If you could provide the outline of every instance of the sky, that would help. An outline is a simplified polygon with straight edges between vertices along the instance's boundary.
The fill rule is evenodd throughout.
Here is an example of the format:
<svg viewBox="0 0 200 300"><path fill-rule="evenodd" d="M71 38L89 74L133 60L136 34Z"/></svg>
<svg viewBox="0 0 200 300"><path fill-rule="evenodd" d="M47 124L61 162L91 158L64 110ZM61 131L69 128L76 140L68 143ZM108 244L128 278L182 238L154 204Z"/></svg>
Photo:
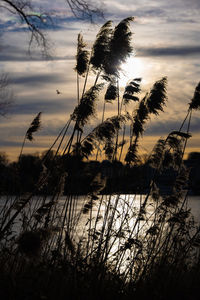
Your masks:
<svg viewBox="0 0 200 300"><path fill-rule="evenodd" d="M15 160L19 154L24 136L29 125L38 112L42 111L42 129L36 134L33 142L27 142L24 150L24 154L41 152L49 148L59 132L69 117L77 103L76 96L76 74L74 70L77 39L78 32L82 35L90 48L100 27L106 20L112 20L115 27L122 19L132 16L136 18L132 25L134 53L122 67L123 71L120 80L121 94L127 81L136 77L142 77L142 92L141 97L150 89L155 81L167 75L168 79L168 100L164 112L148 121L145 132L140 144L140 152L149 153L158 139L167 135L170 131L179 129L180 125L186 114L189 102L192 97L196 86L200 80L200 0L122 0L115 0L93 1L94 6L99 6L104 10L104 19L95 19L95 24L91 24L88 20L80 20L74 17L64 0L45 0L41 1L33 0L35 13L39 12L41 6L43 11L48 11L52 18L53 22L44 32L48 36L51 58L47 59L41 55L41 49L36 46L32 48L31 56L28 52L29 35L24 26L17 17L0 8L0 59L1 73L7 73L9 80L9 88L12 90L14 101L6 117L0 117L0 152L6 152L10 160ZM186 152L200 151L200 112L194 112L191 124L191 130L192 137L189 142ZM106 118L116 113L117 103L106 105ZM86 128L87 132L100 122L101 115L99 112ZM97 108L101 111L102 105L100 101ZM93 77L89 76L89 83L93 83ZM130 110L137 106L131 104ZM56 93L57 88L62 94Z"/></svg>

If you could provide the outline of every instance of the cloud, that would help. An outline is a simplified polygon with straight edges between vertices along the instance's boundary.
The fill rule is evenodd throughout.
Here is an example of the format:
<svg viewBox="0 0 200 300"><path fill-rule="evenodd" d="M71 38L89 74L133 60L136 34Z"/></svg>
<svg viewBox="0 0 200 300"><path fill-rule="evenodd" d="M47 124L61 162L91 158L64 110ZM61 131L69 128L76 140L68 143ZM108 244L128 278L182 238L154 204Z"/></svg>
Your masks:
<svg viewBox="0 0 200 300"><path fill-rule="evenodd" d="M23 119L23 122L18 124L19 125L15 128L9 124L5 124L3 129L1 133L1 138L0 143L2 144L4 140L6 144L7 146L7 142L13 143L11 142L18 143L18 139L20 144L20 146L24 135L28 128L30 124L36 115L36 114L31 113L25 122ZM52 115L47 121L47 114L43 113L42 112L41 119L41 128L39 132L37 132L36 136L45 139L48 141L52 136L55 137L58 135L60 131L64 126L67 120L66 118L60 119L56 115ZM73 130L71 126L68 131L68 134L72 133ZM15 119L19 118L19 116L15 115Z"/></svg>
<svg viewBox="0 0 200 300"><path fill-rule="evenodd" d="M59 30L66 29L70 31L74 30L74 26L72 26L68 25L73 23L77 24L77 19L74 17L67 17L56 15L57 16L52 16L45 18L46 22L42 23L37 19L33 20L34 25L38 27L40 30L47 31L55 31ZM30 31L25 23L21 24L20 25L19 20L15 19L14 20L5 22L5 23L0 26L1 29L9 32L19 32Z"/></svg>
<svg viewBox="0 0 200 300"><path fill-rule="evenodd" d="M40 111L44 112L48 111L48 113L53 113L62 112L63 108L63 105L59 103L59 105L57 104L55 100L55 103L46 101L47 102L42 102L37 99L37 102L26 103L26 104L15 105L12 110L12 114L31 114L36 113Z"/></svg>
<svg viewBox="0 0 200 300"><path fill-rule="evenodd" d="M134 16L139 17L148 17L150 18L154 17L159 18L164 16L165 15L165 11L163 9L158 7L148 6L149 7L145 7L134 10Z"/></svg>
<svg viewBox="0 0 200 300"><path fill-rule="evenodd" d="M157 119L156 121L147 123L146 128L145 135L149 136L153 135L164 136L168 135L171 131L178 130L179 130L180 127L184 118L182 119L177 118L177 120L169 120L171 119L165 120L161 120ZM197 115L193 117L192 120L190 127L190 132L193 133L198 133L200 130L199 118ZM182 131L186 131L187 122L186 121L185 127L182 128Z"/></svg>
<svg viewBox="0 0 200 300"><path fill-rule="evenodd" d="M181 125L179 120L167 120L163 121L157 120L156 122L150 123L152 122L147 123L146 128L145 135L149 136L153 135L160 136L164 136L168 135L171 131L176 130L177 130L180 128L180 124Z"/></svg>
<svg viewBox="0 0 200 300"><path fill-rule="evenodd" d="M28 103L24 103L17 105L13 105L12 112L12 114L16 115L25 114L30 114L37 113L41 111L50 114L55 114L59 113L61 114L66 111L67 112L71 108L69 100L65 102L57 101L59 100L55 98L55 101L42 101L38 99L36 101L32 101ZM75 102L75 99L72 100Z"/></svg>
<svg viewBox="0 0 200 300"><path fill-rule="evenodd" d="M19 142L15 141L3 140L1 138L0 143L1 148L2 146L5 147L19 147L20 150L21 143L19 140Z"/></svg>
<svg viewBox="0 0 200 300"><path fill-rule="evenodd" d="M195 45L193 46L181 46L165 47L145 48L141 48L137 49L137 55L140 56L183 56L200 55L200 45Z"/></svg>
<svg viewBox="0 0 200 300"><path fill-rule="evenodd" d="M66 61L74 60L74 55L56 56L52 56L47 60L46 58L42 57L40 52L36 50L35 52L34 50L34 55L30 55L24 48L22 50L21 48L17 46L4 45L1 47L0 56L0 62L13 62L11 61L18 62L28 62L41 61L67 60Z"/></svg>
<svg viewBox="0 0 200 300"><path fill-rule="evenodd" d="M47 9L47 14L43 14L43 22L42 22L37 18L32 17L32 23L40 30L46 34L46 32L51 32L51 31L55 32L61 30L66 30L71 31L78 30L80 29L81 17L80 19L76 17L73 15L67 15L64 11L60 12L61 11L56 11L52 12ZM0 30L5 33L6 32L12 32L17 33L30 32L29 28L26 23L22 21L19 17L14 15L10 13L6 15L6 19L5 17L1 18L0 25ZM84 23L82 19L82 24L91 24L90 20L85 15ZM40 13L33 11L33 15L34 14L38 15ZM0 13L1 17L2 13Z"/></svg>
<svg viewBox="0 0 200 300"><path fill-rule="evenodd" d="M194 8L200 8L200 4L199 0L190 0L190 2L188 3L188 1L189 0L176 0L174 1L178 3L177 4L181 6L181 4L184 9L184 5L188 8L191 8L191 7ZM189 3L189 7L188 6L188 5Z"/></svg>
<svg viewBox="0 0 200 300"><path fill-rule="evenodd" d="M76 75L74 71L77 38L77 34L81 31L86 42L92 43L100 27L89 25L88 21L80 22L72 17L70 10L65 7L65 0L43 0L42 5L46 11L52 11L52 18L54 25L50 24L46 31L56 49L50 61L44 60L38 47L32 49L32 56L27 55L29 37L27 33L17 20L3 15L0 22L0 31L4 32L1 43L0 60L1 70L8 72L16 98L9 120L1 119L1 145L10 150L22 145L17 140L21 141L28 125L39 111L43 111L42 120L43 128L38 134L40 142L38 149L50 143L46 141L55 137L72 111L77 103L76 96ZM192 0L177 0L171 1L159 0L105 0L105 18L113 20L113 27L122 19L132 15L137 17L131 26L134 33L133 39L137 57L139 56L140 63L133 65L134 78L140 76L144 78L143 89L144 93L149 90L155 81L166 75L169 79L168 90L169 98L165 113L147 123L145 135L148 141L145 145L149 144L153 145L151 141L154 137L166 136L170 131L178 129L187 109L187 105L193 94L195 85L200 78L199 65L200 44L199 39L199 16L200 0ZM199 116L194 114L190 132L200 133ZM86 134L101 117L102 102L98 102L100 114L88 124L85 130ZM116 113L117 104L107 106L106 117ZM41 6L41 0L34 0L37 7ZM60 90L62 94L56 96L56 89ZM89 84L94 82L93 78L89 76ZM80 87L83 87L83 80L80 80Z"/></svg>
<svg viewBox="0 0 200 300"><path fill-rule="evenodd" d="M33 87L37 86L38 88L44 85L45 84L54 84L58 83L60 84L65 82L64 77L63 79L63 74L57 73L53 73L55 74L38 74L27 76L12 77L11 84L24 85L27 87Z"/></svg>
<svg viewBox="0 0 200 300"><path fill-rule="evenodd" d="M137 1L127 0L122 2L121 0L107 0L106 3L107 13L109 18L113 18L118 19L126 17L129 15L136 17L136 22L143 24L156 24L154 25L162 24L179 23L181 23L185 26L186 23L199 23L199 12L200 4L199 0L191 0L188 6L188 0L178 0L170 1L166 2L165 0L143 0Z"/></svg>

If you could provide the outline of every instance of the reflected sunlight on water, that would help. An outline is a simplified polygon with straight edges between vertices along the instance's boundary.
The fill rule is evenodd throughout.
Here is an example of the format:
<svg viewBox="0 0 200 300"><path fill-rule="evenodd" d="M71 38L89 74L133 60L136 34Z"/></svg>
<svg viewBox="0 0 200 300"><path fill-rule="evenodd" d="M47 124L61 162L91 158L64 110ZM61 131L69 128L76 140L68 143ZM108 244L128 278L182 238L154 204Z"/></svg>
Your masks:
<svg viewBox="0 0 200 300"><path fill-rule="evenodd" d="M115 208L116 220L115 224L118 229L121 223L121 218L128 218L132 217L128 226L132 227L139 212L141 206L145 198L145 195L121 195L107 195L99 196L99 199L93 201L92 210L89 209L87 213L84 213L84 207L88 200L88 196L63 196L59 198L58 204L58 208L59 212L63 214L64 210L73 211L73 216L69 214L68 217L71 218L73 217L73 224L79 223L78 229L83 231L83 229L87 224L90 218L95 221L97 215L99 215L98 223L107 216L108 219L110 215L109 212ZM196 222L200 222L200 196L188 196L188 208L190 208ZM37 196L39 197L34 197L34 201L30 202L32 203L26 207L26 211L30 217L33 210L36 210L41 204L43 200L43 196ZM155 204L153 200L148 203L146 214L147 219L151 220L155 208ZM2 209L6 202L8 204L14 199L14 195L13 197L1 197L0 202L0 216L2 219L3 215ZM14 226L18 228L17 224L20 220L20 216ZM47 197L46 202L50 201L52 197Z"/></svg>
<svg viewBox="0 0 200 300"><path fill-rule="evenodd" d="M83 256L87 259L92 259L93 255L98 255L120 270L124 271L131 262L135 262L137 268L137 262L135 258L139 259L138 264L139 269L139 262L143 262L144 257L148 256L149 247L156 247L164 243L165 237L165 228L170 228L169 219L170 215L166 215L162 207L160 200L156 202L148 197L148 201L144 207L146 195L120 195L76 196L69 195L60 197L52 208L50 220L50 223L46 223L48 215L43 215L42 219L36 220L37 212L47 204L51 203L52 197L35 196L22 212L17 216L8 236L18 238L19 234L24 231L36 230L39 228L49 228L53 232L53 227L57 229L50 243L53 249L57 247L61 240L65 243L66 239L76 248L81 249ZM191 211L195 221L199 223L200 217L200 201L199 196L189 196L187 207ZM5 215L3 208L14 200L14 197L10 198L2 197L0 203L0 218L3 219ZM159 231L161 234L158 240L154 239ZM16 209L12 209L10 217L15 213ZM162 217L165 215L165 222L162 224Z"/></svg>

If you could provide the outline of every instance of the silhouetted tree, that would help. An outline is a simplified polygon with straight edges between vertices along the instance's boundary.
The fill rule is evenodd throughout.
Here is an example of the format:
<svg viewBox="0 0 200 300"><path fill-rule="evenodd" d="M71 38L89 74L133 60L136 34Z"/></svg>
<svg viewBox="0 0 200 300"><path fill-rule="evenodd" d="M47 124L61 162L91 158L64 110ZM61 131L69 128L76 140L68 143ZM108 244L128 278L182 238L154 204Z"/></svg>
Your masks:
<svg viewBox="0 0 200 300"><path fill-rule="evenodd" d="M18 164L18 166L20 177L20 185L21 189L25 192L32 191L34 188L34 186L37 182L39 178L42 168L41 161L39 157L34 155L22 155Z"/></svg>
<svg viewBox="0 0 200 300"><path fill-rule="evenodd" d="M0 179L1 177L0 184L0 194L4 195L7 193L12 194L16 194L17 191L19 186L18 182L17 173L17 167L16 169L17 164L15 163L10 163L8 159L6 154L2 152L1 154L0 152Z"/></svg>
<svg viewBox="0 0 200 300"><path fill-rule="evenodd" d="M192 152L188 154L188 156L187 160L196 160L200 162L200 152Z"/></svg>

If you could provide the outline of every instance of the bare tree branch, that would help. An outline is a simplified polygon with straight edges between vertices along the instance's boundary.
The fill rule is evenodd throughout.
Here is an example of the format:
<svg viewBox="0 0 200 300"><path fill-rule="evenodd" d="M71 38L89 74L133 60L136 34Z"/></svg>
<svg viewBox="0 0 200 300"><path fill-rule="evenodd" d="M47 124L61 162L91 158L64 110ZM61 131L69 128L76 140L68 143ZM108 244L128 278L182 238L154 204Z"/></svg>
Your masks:
<svg viewBox="0 0 200 300"><path fill-rule="evenodd" d="M66 1L75 17L82 19L89 19L92 23L93 21L95 16L102 18L104 17L104 15L102 9L94 6L93 4L88 2L89 1L81 0L64 0Z"/></svg>
<svg viewBox="0 0 200 300"><path fill-rule="evenodd" d="M45 13L41 13L35 14L37 13L33 14L34 8L31 1L27 0L0 0L0 2L4 3L0 7L1 7L7 10L11 13L18 16L20 18L21 22L26 24L29 31L31 35L30 37L29 46L29 51L33 42L37 42L35 43L42 48L42 51L44 55L48 55L48 39L43 29L44 29L47 23L47 18L49 22L51 19L49 15Z"/></svg>
<svg viewBox="0 0 200 300"><path fill-rule="evenodd" d="M51 19L50 13L46 12L41 12L41 9L38 13L34 13L36 9L33 4L32 0L0 0L0 7L19 17L22 23L26 24L27 28L31 34L29 44L29 50L33 43L36 42L36 45L40 46L42 50L43 54L48 56L49 47L48 42L48 38L46 34L44 29L46 29L49 24L53 24L52 17ZM76 18L83 19L89 19L92 23L95 16L99 17L103 17L103 13L101 9L97 8L91 3L85 0L62 0L67 3L70 9Z"/></svg>
<svg viewBox="0 0 200 300"><path fill-rule="evenodd" d="M30 34L29 47L29 52L33 43L34 43L42 49L42 53L45 57L49 56L49 48L50 50L49 40L45 30L49 24L53 24L52 20L49 13L39 11L41 12L36 13L36 7L35 9L32 0L0 0L0 8L7 11L12 14L18 16L23 24L25 24ZM88 19L93 22L93 16L103 17L103 13L100 9L96 8L90 3L85 0L62 0L67 3L75 17L82 19ZM13 101L13 97L8 85L8 80L7 75L3 74L0 77L0 115L5 116L9 107Z"/></svg>

